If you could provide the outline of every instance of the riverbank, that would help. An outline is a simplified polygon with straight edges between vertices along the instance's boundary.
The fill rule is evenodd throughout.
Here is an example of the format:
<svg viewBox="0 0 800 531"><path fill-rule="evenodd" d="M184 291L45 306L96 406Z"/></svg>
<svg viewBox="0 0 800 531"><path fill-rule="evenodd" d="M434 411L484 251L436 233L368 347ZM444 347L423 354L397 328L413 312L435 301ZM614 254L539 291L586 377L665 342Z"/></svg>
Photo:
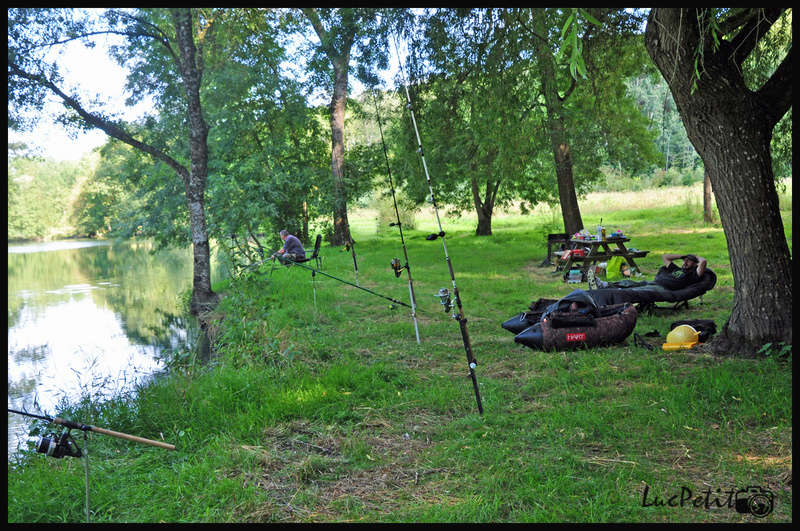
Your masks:
<svg viewBox="0 0 800 531"><path fill-rule="evenodd" d="M90 440L92 521L103 522L495 522L753 522L758 520L725 504L653 504L691 490L694 498L755 484L772 495L773 512L762 521L792 521L792 357L776 346L765 361L714 357L703 349L671 353L658 349L673 320L706 318L721 327L732 307L733 283L723 229L702 223L702 203L680 199L678 204L620 208L611 215L585 211L584 223L623 229L635 247L651 251L640 263L646 275L655 273L662 253L683 250L702 254L719 277L716 288L675 315L639 316L636 332L658 331L653 352L632 343L558 354L537 352L516 345L500 323L540 297L557 298L573 289L540 265L554 222L544 215L527 217L513 213L495 220L493 237L475 237L471 220L445 220L449 251L468 323L485 414L477 412L458 325L443 312L435 293L450 282L440 242L426 240L425 220L406 235L419 309L419 346L408 309L326 277L295 267L263 272L213 287L224 294L213 336L217 355L204 365L188 354L172 362L170 375L140 390L135 401L120 400L64 408L62 416L178 445L175 453L95 435ZM83 521L83 469L78 459L50 460L34 453L21 469L9 467L9 521ZM402 251L395 235L371 234L369 219L357 221L359 285L401 301L409 300L406 277L396 278L388 263ZM324 271L350 282L355 280L351 254L323 245ZM791 208L782 212L791 249Z"/></svg>
<svg viewBox="0 0 800 531"><path fill-rule="evenodd" d="M184 314L180 300L183 290L191 287L192 261L189 250L170 249L152 253L152 242L133 242L82 240L67 240L8 246L8 399L10 409L52 413L61 404L80 400L81 396L90 396L96 402L123 392L134 394L136 387L165 369L161 354L181 348L191 349L194 344L197 327L195 319ZM10 415L8 425L8 456L29 439L23 419Z"/></svg>

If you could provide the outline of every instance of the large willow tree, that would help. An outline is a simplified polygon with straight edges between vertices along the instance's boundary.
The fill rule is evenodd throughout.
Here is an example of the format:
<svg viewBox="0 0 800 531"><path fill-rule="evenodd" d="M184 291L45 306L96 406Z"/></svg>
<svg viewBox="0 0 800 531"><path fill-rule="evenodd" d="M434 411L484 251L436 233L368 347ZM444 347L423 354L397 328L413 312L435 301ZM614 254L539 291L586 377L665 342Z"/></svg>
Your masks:
<svg viewBox="0 0 800 531"><path fill-rule="evenodd" d="M601 164L618 164L635 173L658 158L645 120L628 94L625 80L646 68L648 58L641 42L640 15L612 9L594 10L596 23L579 32L575 9L441 8L419 16L413 32L406 31L411 47L408 69L427 160L436 174L435 193L456 210L475 209L478 221L475 235L491 235L492 210L518 198L531 205L541 201L560 202L565 230L571 234L583 228L577 196L599 177ZM399 124L405 128L404 173L413 174L418 166L411 124ZM410 183L409 192L418 200L424 197L426 187Z"/></svg>
<svg viewBox="0 0 800 531"><path fill-rule="evenodd" d="M792 60L791 31L787 41L778 39L774 30L792 14L785 8L748 8L726 9L698 8L656 8L650 12L645 37L647 50L669 85L690 140L703 161L714 190L728 245L734 282L734 304L730 317L711 345L717 353L754 353L767 343L792 343L792 260L780 214L770 149L774 127L792 107ZM746 61L766 43L783 48L782 57L769 76L754 79L747 75Z"/></svg>

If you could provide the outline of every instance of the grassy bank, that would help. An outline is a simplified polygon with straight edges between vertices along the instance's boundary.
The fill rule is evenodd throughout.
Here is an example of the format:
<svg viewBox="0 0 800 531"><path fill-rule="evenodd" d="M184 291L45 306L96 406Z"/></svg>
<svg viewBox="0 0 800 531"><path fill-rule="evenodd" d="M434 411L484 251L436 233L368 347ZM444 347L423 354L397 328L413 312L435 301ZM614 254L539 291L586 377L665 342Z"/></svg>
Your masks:
<svg viewBox="0 0 800 531"><path fill-rule="evenodd" d="M544 208L526 216L512 210L496 217L493 237L474 237L474 219L442 220L475 354L484 414L478 416L458 325L443 312L435 292L451 285L441 243L423 238L437 228L426 211L417 216L417 230L405 233L419 307L421 345L417 344L408 309L326 277L293 267L228 283L214 329L218 357L207 366L177 355L170 375L139 391L137 399L68 406L60 415L127 433L174 442L179 448L173 453L94 434L90 440L92 521L119 522L424 521L595 522L790 522L792 513L792 360L716 358L703 349L670 353L627 344L575 352L541 353L516 345L499 324L540 297L557 298L573 290L548 268L538 267L546 251L545 235L560 225L551 212ZM635 332L660 332L651 342L658 347L675 319L711 318L721 327L732 306L733 283L724 233L719 225L704 225L696 187L625 194L592 194L581 205L587 227L598 222L631 235L631 246L651 252L639 265L652 277L664 252L692 252L707 258L719 281L711 292L676 315L640 315ZM83 521L83 465L76 459L50 460L35 454L20 467L9 464L9 522ZM388 263L403 253L396 233L377 230L374 212L366 210L352 217L361 286L402 301L408 301L407 277L395 278ZM727 491L753 485L770 490L775 510L762 521L727 506ZM323 272L354 282L352 256L342 250L323 247ZM791 248L791 186L784 221ZM658 505L655 499L679 501L684 494L683 506Z"/></svg>

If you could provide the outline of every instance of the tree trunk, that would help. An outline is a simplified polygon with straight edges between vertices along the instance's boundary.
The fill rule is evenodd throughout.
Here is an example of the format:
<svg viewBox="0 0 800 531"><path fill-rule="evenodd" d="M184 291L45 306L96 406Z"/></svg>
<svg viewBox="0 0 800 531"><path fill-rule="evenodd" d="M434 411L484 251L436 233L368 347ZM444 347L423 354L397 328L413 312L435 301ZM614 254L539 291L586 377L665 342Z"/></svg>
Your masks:
<svg viewBox="0 0 800 531"><path fill-rule="evenodd" d="M492 235L492 231L491 227L492 221L492 206L476 201L475 205L478 221L475 234L478 236L488 236Z"/></svg>
<svg viewBox="0 0 800 531"><path fill-rule="evenodd" d="M473 203L476 210L478 222L476 229L476 236L489 236L493 234L491 229L493 210L496 198L496 195L500 185L500 180L494 181L487 180L486 185L486 198L481 200L479 186L476 178L471 178L471 187L473 198Z"/></svg>
<svg viewBox="0 0 800 531"><path fill-rule="evenodd" d="M720 217L726 236L734 282L733 307L730 317L711 344L715 353L753 355L764 343L792 342L792 290L791 259L780 214L770 155L770 141L773 128L779 117L764 98L747 88L737 65L731 58L736 51L730 42L721 40L719 52L711 52L711 46L707 46L703 58L704 71L694 90L694 54L700 43L697 13L692 9L652 9L644 36L647 50L669 85L689 138L703 161L715 194Z"/></svg>
<svg viewBox="0 0 800 531"><path fill-rule="evenodd" d="M713 206L712 202L713 202L710 178L708 172L704 172L703 198L704 214L704 221L707 223L713 223L714 219Z"/></svg>
<svg viewBox="0 0 800 531"><path fill-rule="evenodd" d="M347 70L350 53L346 53L340 60L333 60L335 77L333 96L330 105L330 118L332 137L332 170L334 207L333 212L334 230L331 244L336 245L343 245L351 241L347 211L346 190L344 180L344 130L346 99L348 80L348 74Z"/></svg>
<svg viewBox="0 0 800 531"><path fill-rule="evenodd" d="M561 99L559 97L555 69L555 61L547 43L538 37L533 37L541 76L541 80L547 114L547 121L554 157L559 196L565 232L570 235L583 229L582 219L575 191L572 160L564 122ZM547 35L547 29L545 25L545 14L543 8L536 8L533 21L536 33L541 36Z"/></svg>
<svg viewBox="0 0 800 531"><path fill-rule="evenodd" d="M190 158L190 171L185 183L185 190L191 230L193 251L193 292L190 304L190 310L193 315L209 310L216 304L218 298L211 288L210 248L206 224L204 206L204 196L208 172L208 149L207 140L208 128L202 114L202 108L199 95L202 72L196 61L196 51L193 34L191 13L188 8L174 9L172 13L175 22L177 43L180 51L178 61L188 103Z"/></svg>
<svg viewBox="0 0 800 531"><path fill-rule="evenodd" d="M335 245L343 245L352 241L347 213L347 193L344 178L344 128L350 51L353 45L357 29L353 19L349 24L344 24L326 31L316 8L302 8L301 10L312 26L320 40L322 50L332 64L334 76L334 84L330 110L332 156L333 206L333 233L331 243Z"/></svg>
<svg viewBox="0 0 800 531"><path fill-rule="evenodd" d="M570 150L565 137L562 124L557 121L552 122L551 136L555 159L557 181L560 201L565 231L569 236L584 228L574 186L573 171Z"/></svg>
<svg viewBox="0 0 800 531"><path fill-rule="evenodd" d="M483 209L478 209L478 223L476 229L476 236L492 236L491 222L492 223L491 215L488 215L483 212Z"/></svg>

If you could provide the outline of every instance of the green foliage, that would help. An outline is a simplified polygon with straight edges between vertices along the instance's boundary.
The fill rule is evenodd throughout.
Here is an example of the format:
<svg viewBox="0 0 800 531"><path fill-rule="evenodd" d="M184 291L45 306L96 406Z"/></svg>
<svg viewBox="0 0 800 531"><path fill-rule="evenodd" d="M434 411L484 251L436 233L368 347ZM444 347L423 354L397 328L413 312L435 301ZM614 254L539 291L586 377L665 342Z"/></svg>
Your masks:
<svg viewBox="0 0 800 531"><path fill-rule="evenodd" d="M782 343L775 344L771 343L765 343L759 350L757 353L765 357L771 357L792 362L792 344Z"/></svg>
<svg viewBox="0 0 800 531"><path fill-rule="evenodd" d="M604 178L594 184L594 190L599 191L621 192L638 191L656 188L663 188L681 186L688 186L703 181L704 176L702 168L682 170L675 166L666 171L658 168L644 174L633 176L620 171L616 168L606 166L601 168Z"/></svg>
<svg viewBox="0 0 800 531"><path fill-rule="evenodd" d="M388 64L388 57L386 17L381 16L383 10L371 8L300 8L287 11L284 20L289 28L306 38L302 51L312 85L323 89L330 97L329 113L331 137L331 175L330 194L327 203L334 216L332 241L342 245L351 238L347 220L347 204L351 197L357 197L370 188L371 181L362 174L369 169L357 164L365 158L372 158L369 153L359 153L360 149L355 149L355 156L348 159L344 155L346 134L344 122L352 63L357 65L355 73L357 78L370 86L376 83L375 69L385 69Z"/></svg>
<svg viewBox="0 0 800 531"><path fill-rule="evenodd" d="M544 176L533 171L527 161L534 160L544 141L538 133L540 115L527 108L538 83L530 74L527 62L515 59L523 52L514 34L507 36L509 17L501 10L473 10L437 9L419 21L424 40L416 41L407 67L412 79L412 102L437 202L448 205L455 214L481 208L490 219L494 209L508 204L512 199L521 196L532 204L552 196L553 189L538 183ZM398 100L398 119L393 121L390 131L399 175L416 177L406 181L408 195L420 203L429 195L428 185L420 164L415 135L409 116ZM424 72L417 67L423 63L429 65ZM472 29L467 32L461 31L464 26Z"/></svg>
<svg viewBox="0 0 800 531"><path fill-rule="evenodd" d="M387 22L393 15L386 10L373 8L304 8L287 10L284 14L283 20L288 30L301 32L307 36L316 35L305 42L300 51L314 85L322 88L331 96L334 91L334 63L347 55L351 61L347 63L348 72L355 64L355 73L360 80L366 84L374 84L374 69L385 69L388 64L388 31Z"/></svg>
<svg viewBox="0 0 800 531"><path fill-rule="evenodd" d="M195 14L198 25L217 17L211 32L196 42L204 65L201 99L209 129L209 174L206 190L207 224L211 234L221 240L231 234L248 235L260 232L274 232L286 226L297 232L328 200L327 187L315 185L327 162L317 117L306 105L298 83L276 74L285 56L273 26L272 11L199 9ZM171 168L138 152L111 142L104 152L104 167L83 187L75 217L82 231L89 233L110 232L121 237L142 236L153 238L161 247L187 240L189 230L184 185ZM149 37L155 29L169 39L174 39L170 14L161 9L141 9L134 14L114 10L107 12L107 24L135 36L112 49L112 56L129 70L128 87L132 94L131 104L150 96L157 112L139 124L127 124L144 142L172 153L188 167L189 151L186 130L186 107L182 86L169 80L179 79L173 57L162 43Z"/></svg>
<svg viewBox="0 0 800 531"><path fill-rule="evenodd" d="M72 216L78 233L89 237L108 235L132 235L134 231L122 229L130 221L126 215L132 210L133 204L141 204L135 185L140 179L135 173L138 166L129 162L136 159L132 147L110 139L100 151L100 162L92 175L82 183L73 208Z"/></svg>
<svg viewBox="0 0 800 531"><path fill-rule="evenodd" d="M93 170L96 158L91 156L75 162L48 160L23 156L10 157L8 161L8 240L36 239L41 240L75 235L73 229L70 225L70 217L74 196L74 190L84 181Z"/></svg>
<svg viewBox="0 0 800 531"><path fill-rule="evenodd" d="M484 9L438 9L421 18L419 34L409 61L409 71L414 75L413 100L418 124L437 199L459 213L484 206L489 216L495 206L501 207L520 199L528 206L557 199L551 136L543 124L550 114L559 113L566 131L577 192L585 192L601 177L600 166L612 164L635 174L649 171L659 158L648 123L628 93L623 80L639 74L649 64L637 24L642 16L607 9L603 28L588 28L575 17L600 23L588 10L550 10L546 12L554 43L560 40L562 53L570 48L569 56L556 55L560 68L557 80L564 95L560 110L546 109L541 96L542 87L536 66L543 59L536 56L532 35L524 21L532 15L526 10ZM392 121L393 149L403 175L420 175L409 183L409 195L421 202L428 193L416 151L417 144L408 116ZM591 48L584 51L586 62L572 60L592 30ZM576 85L568 64L574 72L585 70L589 78Z"/></svg>
<svg viewBox="0 0 800 531"><path fill-rule="evenodd" d="M8 97L9 127L16 129L30 128L36 125L42 117L42 110L49 97L49 90L38 81L39 76L47 76L57 82L61 79L58 66L47 58L53 42L68 41L81 32L86 19L91 17L88 12L62 8L13 8L8 10L8 51L9 73ZM70 123L68 112L59 116L62 123ZM20 72L29 72L32 76L21 76Z"/></svg>
<svg viewBox="0 0 800 531"><path fill-rule="evenodd" d="M580 25L579 18L585 18L588 22L600 27L602 23L592 16L587 10L576 8L572 8L563 25L561 31L561 46L559 49L559 56L563 61L568 52L570 57L566 61L569 65L569 70L572 78L576 79L580 78L587 79L587 72L583 54L582 42L579 38Z"/></svg>
<svg viewBox="0 0 800 531"><path fill-rule="evenodd" d="M774 129L771 144L771 150L773 165L773 169L776 179L783 179L792 175L792 111L791 108L778 123Z"/></svg>
<svg viewBox="0 0 800 531"><path fill-rule="evenodd" d="M273 14L232 11L219 31L218 69L207 72L208 86L204 93L211 133L209 140L211 153L208 200L209 229L217 238L261 232L275 233L284 227L305 239L302 229L310 216L314 218L327 203L328 187L319 185L328 166L327 152L316 111L306 106L300 83L276 74L286 57L285 50L276 42L279 36L271 25ZM260 57L254 64L252 57Z"/></svg>
<svg viewBox="0 0 800 531"><path fill-rule="evenodd" d="M376 197L369 205L377 210L377 232L393 234L398 230L389 225L398 222L398 216L404 230L412 230L416 228L416 216L420 208L416 205L403 194L396 194L396 204L397 210L395 210L395 202L392 198L390 193L383 193Z"/></svg>

